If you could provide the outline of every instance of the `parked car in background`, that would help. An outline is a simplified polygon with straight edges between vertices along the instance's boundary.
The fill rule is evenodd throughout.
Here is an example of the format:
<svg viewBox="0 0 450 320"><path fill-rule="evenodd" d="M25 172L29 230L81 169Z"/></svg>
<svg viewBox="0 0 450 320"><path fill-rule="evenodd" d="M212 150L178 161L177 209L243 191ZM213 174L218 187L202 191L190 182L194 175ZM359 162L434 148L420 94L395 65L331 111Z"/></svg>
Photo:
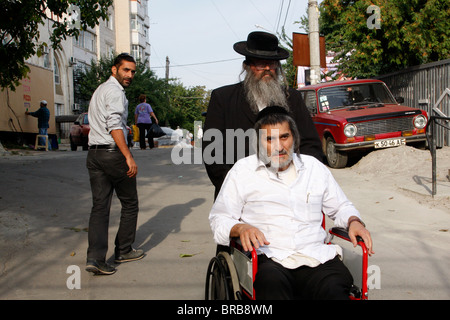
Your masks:
<svg viewBox="0 0 450 320"><path fill-rule="evenodd" d="M155 146L168 146L175 145L181 141L182 137L182 135L181 135L174 130L168 127L161 127L161 128L166 134L165 135L158 138L154 138Z"/></svg>
<svg viewBox="0 0 450 320"><path fill-rule="evenodd" d="M323 149L330 167L335 168L346 167L349 153L358 150L367 150L394 147L406 144L425 144L426 136L425 132L428 119L426 111L401 105L403 99L399 98L395 99L385 83L379 80L355 80L328 82L303 87L299 89L307 107L311 114L314 123L322 142Z"/></svg>
<svg viewBox="0 0 450 320"><path fill-rule="evenodd" d="M88 113L83 113L75 120L70 129L70 133L69 137L71 149L72 151L76 151L78 146L82 146L83 150L88 150L88 136L90 129L88 117ZM133 136L131 128L127 126L128 133L127 138L128 147L132 147L134 143L133 140Z"/></svg>
<svg viewBox="0 0 450 320"><path fill-rule="evenodd" d="M88 136L90 129L88 118L88 113L83 113L75 120L70 129L70 135L69 137L71 149L72 151L76 151L78 146L82 146L84 151L88 149Z"/></svg>

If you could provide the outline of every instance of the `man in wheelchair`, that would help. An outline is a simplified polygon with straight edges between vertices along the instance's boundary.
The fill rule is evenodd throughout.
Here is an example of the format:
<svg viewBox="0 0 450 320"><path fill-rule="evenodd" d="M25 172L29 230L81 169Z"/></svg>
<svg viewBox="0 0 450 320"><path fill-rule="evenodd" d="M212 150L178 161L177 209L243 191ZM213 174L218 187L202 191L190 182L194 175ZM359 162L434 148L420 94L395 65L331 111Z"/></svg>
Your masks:
<svg viewBox="0 0 450 320"><path fill-rule="evenodd" d="M231 238L238 237L245 251L250 251L254 247L258 254L258 269L254 283L256 299L348 299L353 280L351 275L340 259L342 252L339 246L325 244L326 231L322 228L322 218L324 214L331 218L338 227L347 228L352 244L356 246L358 236L363 239L369 254L373 254L371 237L354 205L348 200L328 169L313 157L299 154L300 137L294 122L285 109L280 107L268 107L259 113L255 129L258 136L257 153L238 161L229 172L210 213L210 223L216 244L228 246Z"/></svg>

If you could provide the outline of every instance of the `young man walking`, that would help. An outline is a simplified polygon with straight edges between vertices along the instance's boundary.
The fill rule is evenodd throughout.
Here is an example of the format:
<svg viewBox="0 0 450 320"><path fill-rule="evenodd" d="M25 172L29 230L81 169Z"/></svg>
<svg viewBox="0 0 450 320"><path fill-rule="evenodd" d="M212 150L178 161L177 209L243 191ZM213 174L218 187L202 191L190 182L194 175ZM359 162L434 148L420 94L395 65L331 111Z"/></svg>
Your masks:
<svg viewBox="0 0 450 320"><path fill-rule="evenodd" d="M113 274L117 269L105 261L108 248L108 234L110 207L114 190L121 203L121 215L119 227L115 240L115 262L120 263L142 259L144 255L143 250L131 248L135 239L138 211L139 212L136 179L138 169L126 141L127 133L128 101L123 90L130 85L136 71L136 63L133 57L127 54L120 54L115 60L111 69L112 73L109 79L98 87L94 93L91 100L88 113L90 125L89 142L89 149L87 159L87 167L89 172L93 203L89 222L87 259L86 270L98 274Z"/></svg>

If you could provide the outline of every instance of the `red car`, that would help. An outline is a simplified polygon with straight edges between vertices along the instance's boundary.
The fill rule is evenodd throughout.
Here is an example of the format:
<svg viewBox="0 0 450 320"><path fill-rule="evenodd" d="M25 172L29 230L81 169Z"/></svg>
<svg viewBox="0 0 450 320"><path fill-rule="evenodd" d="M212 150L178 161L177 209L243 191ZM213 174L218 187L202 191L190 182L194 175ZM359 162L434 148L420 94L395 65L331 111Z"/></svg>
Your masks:
<svg viewBox="0 0 450 320"><path fill-rule="evenodd" d="M72 125L70 129L70 137L69 135L71 150L76 151L78 146L82 146L84 151L88 149L88 136L90 129L88 117L88 113L82 113L76 120ZM128 131L128 135L127 139L128 143L128 147L132 148L133 144L133 136L131 128L127 126Z"/></svg>
<svg viewBox="0 0 450 320"><path fill-rule="evenodd" d="M341 168L347 165L349 152L363 149L368 150L372 149L394 147L406 144L425 144L426 138L425 130L428 119L426 111L401 105L403 99L399 98L395 99L385 83L379 80L349 80L343 81L328 82L307 86L299 89L310 112L316 128L322 141L323 149L330 167L335 168Z"/></svg>

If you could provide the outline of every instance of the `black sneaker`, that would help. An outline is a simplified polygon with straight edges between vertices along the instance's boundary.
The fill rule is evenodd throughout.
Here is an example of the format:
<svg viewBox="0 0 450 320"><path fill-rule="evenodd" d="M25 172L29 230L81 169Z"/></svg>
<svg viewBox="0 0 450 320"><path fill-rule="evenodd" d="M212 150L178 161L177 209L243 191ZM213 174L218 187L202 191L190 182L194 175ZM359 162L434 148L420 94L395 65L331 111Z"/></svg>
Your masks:
<svg viewBox="0 0 450 320"><path fill-rule="evenodd" d="M87 261L85 270L89 272L91 272L97 275L110 275L115 273L116 269L112 266L103 261L94 260L92 259L88 259Z"/></svg>
<svg viewBox="0 0 450 320"><path fill-rule="evenodd" d="M132 249L132 250L125 254L116 255L115 260L116 263L120 263L134 261L142 259L145 255L143 250L141 249Z"/></svg>

